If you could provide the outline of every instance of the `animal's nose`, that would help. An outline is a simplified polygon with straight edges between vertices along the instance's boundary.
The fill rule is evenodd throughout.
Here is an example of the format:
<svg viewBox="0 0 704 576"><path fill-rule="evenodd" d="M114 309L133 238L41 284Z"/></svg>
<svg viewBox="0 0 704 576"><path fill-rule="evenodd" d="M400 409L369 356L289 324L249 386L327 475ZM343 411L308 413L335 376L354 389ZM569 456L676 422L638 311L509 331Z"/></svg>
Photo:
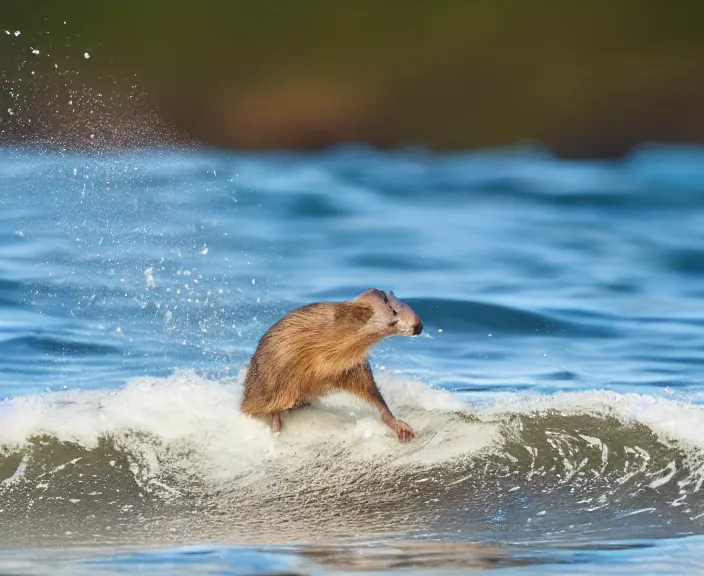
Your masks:
<svg viewBox="0 0 704 576"><path fill-rule="evenodd" d="M422 321L419 320L414 326L413 329L413 335L418 335L422 333L423 327Z"/></svg>

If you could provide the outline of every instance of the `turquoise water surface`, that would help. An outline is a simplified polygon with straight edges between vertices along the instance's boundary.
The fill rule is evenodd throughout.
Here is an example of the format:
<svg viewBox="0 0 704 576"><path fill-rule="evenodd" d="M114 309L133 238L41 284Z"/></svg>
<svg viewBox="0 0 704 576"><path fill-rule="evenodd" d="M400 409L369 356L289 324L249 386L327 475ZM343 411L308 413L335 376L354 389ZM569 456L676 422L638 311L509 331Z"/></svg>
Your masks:
<svg viewBox="0 0 704 576"><path fill-rule="evenodd" d="M0 574L328 574L374 572L446 573L497 570L507 574L704 574L704 406L704 148L646 147L619 161L565 161L533 148L440 155L417 150L382 152L360 147L345 147L314 154L242 154L206 149L161 149L95 154L9 149L0 150ZM243 372L262 332L289 309L314 301L348 299L371 287L393 291L419 313L426 328L420 337L387 339L373 349L372 366L391 409L418 432L414 443L400 445L371 409L346 396L332 396L287 416L281 437L237 411Z"/></svg>

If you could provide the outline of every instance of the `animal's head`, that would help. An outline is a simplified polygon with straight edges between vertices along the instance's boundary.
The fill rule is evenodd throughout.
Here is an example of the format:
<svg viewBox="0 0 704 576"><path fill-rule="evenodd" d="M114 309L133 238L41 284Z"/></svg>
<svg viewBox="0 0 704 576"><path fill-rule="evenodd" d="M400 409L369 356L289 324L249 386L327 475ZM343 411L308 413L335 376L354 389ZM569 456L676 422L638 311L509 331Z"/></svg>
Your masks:
<svg viewBox="0 0 704 576"><path fill-rule="evenodd" d="M409 305L397 299L392 291L386 292L376 289L370 289L361 294L355 300L370 306L373 312L366 324L367 329L375 331L384 336L397 335L419 335L423 329L422 321Z"/></svg>

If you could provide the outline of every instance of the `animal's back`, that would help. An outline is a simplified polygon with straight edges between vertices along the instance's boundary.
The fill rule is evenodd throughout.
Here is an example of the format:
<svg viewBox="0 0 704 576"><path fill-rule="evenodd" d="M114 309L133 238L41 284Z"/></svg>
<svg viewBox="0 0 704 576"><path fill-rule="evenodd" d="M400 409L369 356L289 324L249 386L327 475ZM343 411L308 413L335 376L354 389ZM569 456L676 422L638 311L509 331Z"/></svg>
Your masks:
<svg viewBox="0 0 704 576"><path fill-rule="evenodd" d="M322 393L330 386L325 382L326 351L333 340L335 303L315 303L293 310L270 327L260 340L248 368L245 380L242 410L252 415L261 416L289 409Z"/></svg>

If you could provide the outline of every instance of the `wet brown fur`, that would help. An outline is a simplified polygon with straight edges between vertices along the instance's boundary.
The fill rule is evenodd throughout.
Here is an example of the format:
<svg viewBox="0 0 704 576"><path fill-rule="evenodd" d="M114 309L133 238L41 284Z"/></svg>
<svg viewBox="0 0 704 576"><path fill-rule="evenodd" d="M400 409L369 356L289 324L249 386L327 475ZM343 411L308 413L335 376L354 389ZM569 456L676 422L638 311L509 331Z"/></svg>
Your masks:
<svg viewBox="0 0 704 576"><path fill-rule="evenodd" d="M348 391L378 408L384 421L403 439L410 439L414 434L407 425L393 417L376 385L367 356L368 349L384 337L402 333L395 326L397 322L387 322L387 316L403 318L406 323L414 322L415 329L423 329L420 320L408 306L393 299L402 316L391 308L383 291L371 290L352 300L341 302L314 303L294 310L276 322L262 337L252 358L246 376L241 408L244 413L257 417L273 419L272 427L276 432L281 426L278 414L305 404L315 398L337 391ZM398 426L408 428L410 438L403 438Z"/></svg>

